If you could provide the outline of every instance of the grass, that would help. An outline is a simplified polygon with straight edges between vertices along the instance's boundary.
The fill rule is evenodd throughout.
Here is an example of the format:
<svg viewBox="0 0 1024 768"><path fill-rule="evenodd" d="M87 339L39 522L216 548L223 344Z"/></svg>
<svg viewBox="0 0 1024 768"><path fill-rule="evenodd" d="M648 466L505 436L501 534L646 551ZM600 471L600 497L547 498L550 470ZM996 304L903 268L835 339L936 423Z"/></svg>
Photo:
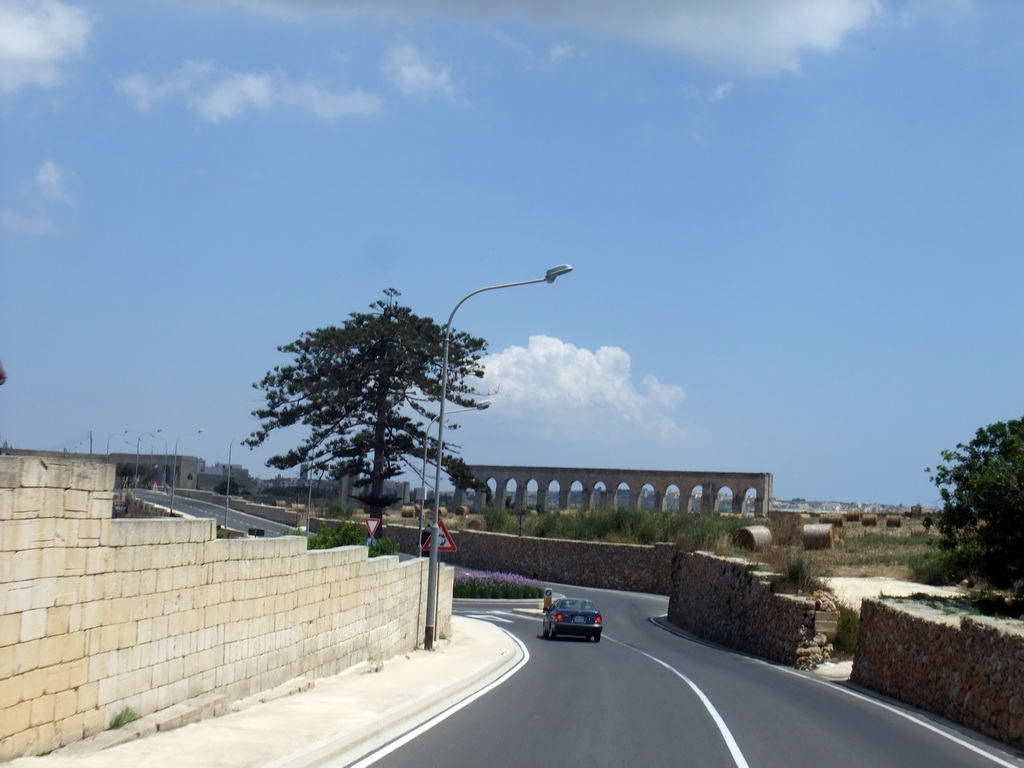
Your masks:
<svg viewBox="0 0 1024 768"><path fill-rule="evenodd" d="M135 710L128 706L123 706L115 715L111 721L109 729L119 729L137 720L139 716Z"/></svg>

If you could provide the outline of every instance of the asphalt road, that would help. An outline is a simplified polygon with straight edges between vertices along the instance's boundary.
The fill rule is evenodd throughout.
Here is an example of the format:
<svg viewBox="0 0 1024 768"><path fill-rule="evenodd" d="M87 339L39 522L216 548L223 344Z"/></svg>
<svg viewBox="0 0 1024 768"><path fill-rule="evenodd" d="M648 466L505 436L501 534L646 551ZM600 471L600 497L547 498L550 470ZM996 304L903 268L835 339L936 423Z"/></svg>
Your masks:
<svg viewBox="0 0 1024 768"><path fill-rule="evenodd" d="M651 620L667 613L666 597L555 586L559 592L595 599L605 616L604 636L600 644L573 638L543 639L539 616L523 615L502 602L456 601L456 612L496 622L523 641L530 661L508 681L398 749L354 764L405 768L428 766L507 768L527 766L699 766L703 768L792 768L799 765L833 768L967 768L1024 766L1022 755L955 724L875 696L847 683L836 683L707 644L666 629Z"/></svg>
<svg viewBox="0 0 1024 768"><path fill-rule="evenodd" d="M267 519L229 509L227 513L227 527L244 533L252 529L262 529L266 537L280 536L290 529L284 525ZM198 500L193 500L176 493L174 499L174 510L195 517L214 518L223 526L225 518L225 506ZM137 497L147 502L167 508L170 504L170 493L138 489L133 491Z"/></svg>

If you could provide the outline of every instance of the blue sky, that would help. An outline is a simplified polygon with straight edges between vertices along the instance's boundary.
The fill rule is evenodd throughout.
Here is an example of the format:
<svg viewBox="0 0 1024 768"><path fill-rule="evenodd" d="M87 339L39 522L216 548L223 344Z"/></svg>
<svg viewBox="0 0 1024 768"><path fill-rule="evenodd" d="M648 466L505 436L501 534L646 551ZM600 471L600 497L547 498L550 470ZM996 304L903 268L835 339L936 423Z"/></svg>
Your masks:
<svg viewBox="0 0 1024 768"><path fill-rule="evenodd" d="M909 504L937 502L925 469L982 425L1022 417L1024 277L1024 3L955 0L636 0L461 2L457 0L152 0L134 3L0 1L0 357L10 378L0 391L0 440L19 447L78 450L136 450L145 431L164 430L141 446L226 461L232 438L252 432L260 399L252 384L286 358L275 349L314 328L341 323L395 287L412 310L443 322L460 298L479 287L540 277L556 263L576 268L554 283L489 292L463 304L454 325L488 340L487 386L499 390L489 411L459 417L453 438L471 463L772 472L777 496ZM284 432L256 451L234 444L232 460L266 477L265 459L299 439Z"/></svg>

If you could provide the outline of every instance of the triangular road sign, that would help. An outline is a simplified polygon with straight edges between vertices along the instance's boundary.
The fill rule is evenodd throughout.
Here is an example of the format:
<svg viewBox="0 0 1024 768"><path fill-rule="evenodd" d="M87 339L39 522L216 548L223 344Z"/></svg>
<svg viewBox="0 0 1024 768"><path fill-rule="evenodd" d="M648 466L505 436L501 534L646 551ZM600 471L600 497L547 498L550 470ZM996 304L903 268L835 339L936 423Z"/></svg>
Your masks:
<svg viewBox="0 0 1024 768"><path fill-rule="evenodd" d="M457 551L457 548L451 536L448 532L443 521L438 520L439 532L438 547L438 551ZM429 530L428 530L426 538L423 544L423 552L429 552L431 541Z"/></svg>
<svg viewBox="0 0 1024 768"><path fill-rule="evenodd" d="M381 521L379 518L368 518L366 521L366 525L369 532L370 537L374 537L379 526Z"/></svg>

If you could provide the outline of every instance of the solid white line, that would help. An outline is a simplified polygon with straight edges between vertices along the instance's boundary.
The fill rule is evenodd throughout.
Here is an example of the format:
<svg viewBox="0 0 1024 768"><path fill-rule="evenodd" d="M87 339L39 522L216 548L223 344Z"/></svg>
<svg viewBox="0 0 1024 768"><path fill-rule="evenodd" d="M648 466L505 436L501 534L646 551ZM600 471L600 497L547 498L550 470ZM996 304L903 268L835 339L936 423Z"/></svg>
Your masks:
<svg viewBox="0 0 1024 768"><path fill-rule="evenodd" d="M826 686L865 702L878 706L977 754L1004 768L1021 768L1021 762L1009 762L981 748L950 732L932 724L912 714L872 697L797 670L770 663L762 659L750 656L752 661L798 677L809 682ZM659 621L659 617L652 617L650 621L665 630L692 640L706 646L726 650L730 649L709 642L688 633L682 633L674 628L667 627Z"/></svg>
<svg viewBox="0 0 1024 768"><path fill-rule="evenodd" d="M988 759L994 763L1005 768L1020 768L1021 762L1009 762L969 742L962 738L916 716L887 703L849 689L842 686L837 686L827 681L818 679L785 667L778 667L781 671L792 674L814 683L829 686L859 700L876 705L917 725L949 740L968 750Z"/></svg>
<svg viewBox="0 0 1024 768"><path fill-rule="evenodd" d="M523 655L521 659L516 665L490 684L447 709L373 753L352 764L347 768L364 768L373 764L411 741L445 720L449 717L488 693L509 679L524 666L528 663L530 656L526 646L513 634L502 628L519 647Z"/></svg>
<svg viewBox="0 0 1024 768"><path fill-rule="evenodd" d="M725 722L705 694L698 688L694 682L666 662L633 646L608 638L612 642L635 652L653 661L667 669L685 682L695 693L711 716L719 730L732 756L737 768L749 768L747 763L732 734Z"/></svg>

